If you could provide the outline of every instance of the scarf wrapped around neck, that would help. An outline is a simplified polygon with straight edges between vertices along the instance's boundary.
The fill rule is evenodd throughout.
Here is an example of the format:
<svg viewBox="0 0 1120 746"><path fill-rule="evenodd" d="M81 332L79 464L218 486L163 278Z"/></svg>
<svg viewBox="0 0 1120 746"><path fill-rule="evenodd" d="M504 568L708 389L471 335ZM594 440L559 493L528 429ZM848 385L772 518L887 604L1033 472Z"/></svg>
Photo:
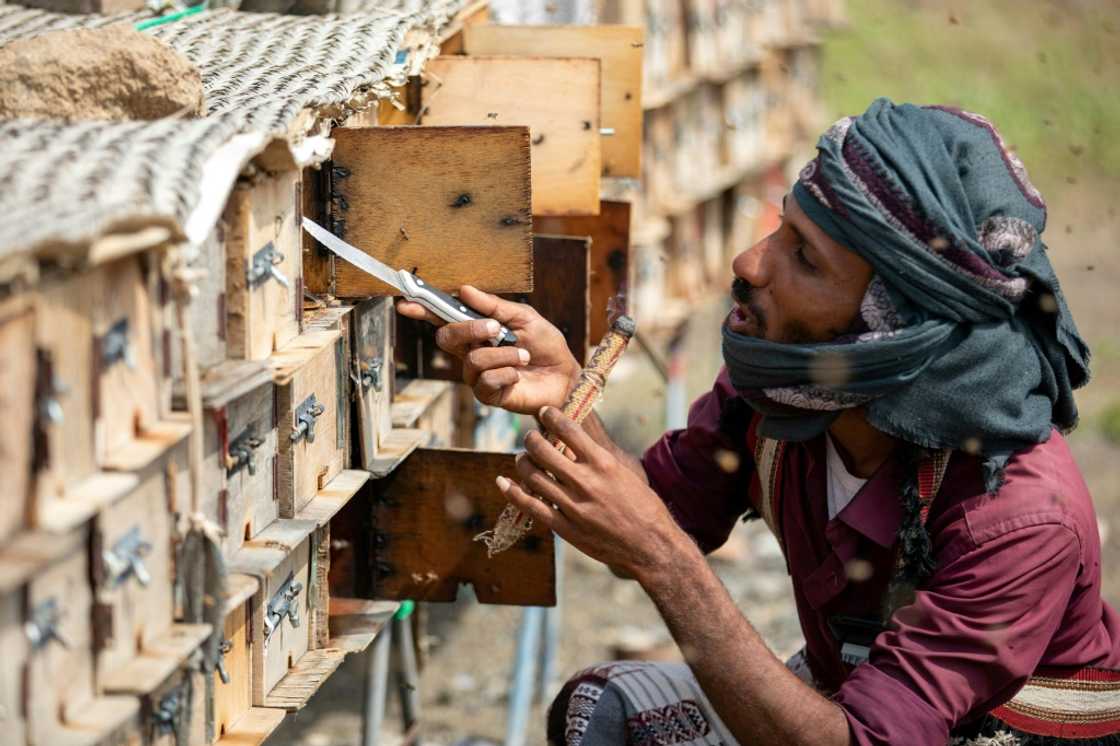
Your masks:
<svg viewBox="0 0 1120 746"><path fill-rule="evenodd" d="M994 490L1011 453L1048 439L1052 426L1070 430L1078 420L1072 390L1087 382L1089 350L1079 335L1040 237L1046 222L1046 204L992 124L981 116L947 107L900 105L878 98L863 115L839 120L818 140L818 156L803 169L792 193L804 213L833 239L862 256L874 269L855 332L823 344L779 344L723 330L723 354L733 383L750 406L763 416L760 434L782 440L804 440L821 434L843 409L863 405L871 426L921 448L964 450L982 457L988 489Z"/></svg>

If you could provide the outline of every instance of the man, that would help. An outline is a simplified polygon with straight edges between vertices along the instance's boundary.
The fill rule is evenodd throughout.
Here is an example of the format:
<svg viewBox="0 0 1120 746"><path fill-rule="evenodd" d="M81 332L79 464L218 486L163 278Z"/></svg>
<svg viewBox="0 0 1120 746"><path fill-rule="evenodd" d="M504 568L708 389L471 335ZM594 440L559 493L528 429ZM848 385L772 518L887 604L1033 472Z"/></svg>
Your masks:
<svg viewBox="0 0 1120 746"><path fill-rule="evenodd" d="M581 550L638 581L658 606L688 665L615 663L588 669L567 684L549 714L549 738L562 744L946 744L1120 743L1120 617L1100 599L1100 545L1091 500L1061 433L1077 423L1072 389L1087 382L1087 356L1042 245L1045 204L991 124L977 115L942 107L899 106L881 98L862 115L830 127L785 202L781 228L733 261L735 307L723 326L725 367L712 390L693 405L686 430L668 433L637 462L613 445L595 418L579 428L556 411L579 369L555 329L529 309L465 287L465 300L517 331L525 349L480 347L494 332L486 321L444 327L438 334L443 348L465 358L465 378L484 402L535 414L575 452L573 461L531 432L515 474L497 479L510 501ZM703 559L743 515L764 517L783 549L807 646L789 666L774 658ZM421 318L421 308L402 303L401 313Z"/></svg>

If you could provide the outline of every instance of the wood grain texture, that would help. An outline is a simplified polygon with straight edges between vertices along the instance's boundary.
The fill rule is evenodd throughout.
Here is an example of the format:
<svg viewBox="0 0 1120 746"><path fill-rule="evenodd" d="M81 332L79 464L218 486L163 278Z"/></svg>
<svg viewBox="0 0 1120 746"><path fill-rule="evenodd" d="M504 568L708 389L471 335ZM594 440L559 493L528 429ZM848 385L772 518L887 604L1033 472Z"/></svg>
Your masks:
<svg viewBox="0 0 1120 746"><path fill-rule="evenodd" d="M329 646L329 619L330 597L328 580L330 563L330 530L329 523L324 523L318 527L311 537L308 599L309 609L309 650L319 650Z"/></svg>
<svg viewBox="0 0 1120 746"><path fill-rule="evenodd" d="M20 296L0 303L0 410L3 414L6 428L11 435L0 439L0 474L4 475L4 488L0 497L0 544L28 525L32 509L32 467L33 451L31 434L34 430L36 415L35 400L36 378L35 323L30 296Z"/></svg>
<svg viewBox="0 0 1120 746"><path fill-rule="evenodd" d="M595 214L598 209L601 165L600 61L589 58L442 56L427 62L428 83L422 90L422 125L512 125L529 126L532 146L532 214L537 215Z"/></svg>
<svg viewBox="0 0 1120 746"><path fill-rule="evenodd" d="M294 517L315 495L325 485L344 468L345 454L348 443L338 443L339 383L339 346L342 341L341 334L335 332L316 332L329 335L327 343L315 349L304 364L294 371L289 383L276 387L277 437L277 491L279 515L286 518ZM324 410L316 419L313 442L304 437L294 442L291 437L297 426L296 409L313 394ZM349 411L348 402L344 399L345 412Z"/></svg>
<svg viewBox="0 0 1120 746"><path fill-rule="evenodd" d="M104 678L125 667L150 642L167 632L173 622L173 593L171 528L165 472L158 464L147 469L135 491L102 511L94 522L95 544L102 551L110 551L121 538L135 528L143 539L151 544L151 549L143 558L144 565L152 579L145 587L133 574L115 588L108 582L107 570L98 553L94 552L95 576L102 581L96 591L96 602L109 606L111 616L111 636L97 653L96 670L99 684L104 686Z"/></svg>
<svg viewBox="0 0 1120 746"><path fill-rule="evenodd" d="M463 30L463 48L466 55L498 55L600 59L602 80L601 95L602 128L612 128L615 134L602 137L602 174L607 177L641 177L642 113L641 96L644 29L639 26L601 25L593 26L552 26L472 25Z"/></svg>
<svg viewBox="0 0 1120 746"><path fill-rule="evenodd" d="M390 402L395 368L393 358L393 333L396 314L391 299L372 299L356 305L353 314L352 368L357 379L354 385L357 417L358 451L361 457L360 465L367 469L377 456L380 444L392 427L390 416ZM372 377L362 378L363 371Z"/></svg>
<svg viewBox="0 0 1120 746"><path fill-rule="evenodd" d="M313 523L300 542L294 547L281 536L289 525L297 535L303 533L303 527L291 525L306 523L301 521L278 521L251 543L284 547L284 557L274 569L263 577L261 591L253 605L253 703L257 706L266 706L266 696L272 689L302 657L309 647L308 591L309 587L310 541L307 537L314 528ZM303 587L293 602L299 610L299 626L293 625L288 617L284 617L271 637L266 643L264 632L264 615L269 601L291 574Z"/></svg>
<svg viewBox="0 0 1120 746"><path fill-rule="evenodd" d="M213 699L215 733L220 736L229 732L252 707L252 661L249 640L249 604L243 603L228 613L225 619L222 633L223 639L230 641L231 649L223 657L224 666L230 678L229 683L223 683L217 673L213 672Z"/></svg>
<svg viewBox="0 0 1120 746"><path fill-rule="evenodd" d="M275 409L275 386L270 381L227 405L224 410L227 438L222 453L227 453L229 444L251 432L262 443L254 450L255 474L245 467L225 476L226 504L224 512L228 533L222 549L227 555L239 548L244 541L256 535L280 516L275 484L278 443L277 417ZM213 421L219 425L218 412L213 412Z"/></svg>
<svg viewBox="0 0 1120 746"><path fill-rule="evenodd" d="M214 746L261 746L283 721L287 713L281 709L252 707L215 742Z"/></svg>
<svg viewBox="0 0 1120 746"><path fill-rule="evenodd" d="M346 654L343 650L332 648L307 652L271 691L265 699L266 706L293 712L302 709L322 685L325 680L339 668Z"/></svg>
<svg viewBox="0 0 1120 746"><path fill-rule="evenodd" d="M601 201L599 216L584 217L535 217L534 222L535 233L574 236L587 236L591 238L589 266L589 343L596 344L608 331L612 297L622 313L628 312L627 293L629 288L630 256L631 203L619 201Z"/></svg>
<svg viewBox="0 0 1120 746"><path fill-rule="evenodd" d="M228 349L230 357L254 360L264 359L296 337L300 330L302 267L301 253L302 231L299 224L303 209L301 190L301 173L295 170L264 178L255 183L238 185L229 199L224 219L228 229L226 241L226 294ZM289 281L290 287L285 287L273 277L255 286L248 285L247 273L254 255L270 242L283 259L275 266Z"/></svg>
<svg viewBox="0 0 1120 746"><path fill-rule="evenodd" d="M43 282L36 294L36 342L51 373L64 392L55 397L62 415L58 422L43 422L46 448L36 476L37 500L42 503L65 498L68 492L96 472L94 452L94 366L93 311L95 286L89 273Z"/></svg>
<svg viewBox="0 0 1120 746"><path fill-rule="evenodd" d="M301 229L300 241L302 262L302 276L305 289L312 293L334 295L334 263L333 254L322 248L312 236ZM330 161L320 165L307 167L302 170L301 179L302 216L308 217L321 225L327 226L324 186L324 169L330 167ZM339 133L342 128L337 128L335 134Z"/></svg>
<svg viewBox="0 0 1120 746"><path fill-rule="evenodd" d="M201 371L205 371L221 364L227 359L226 306L226 229L220 221L201 244L189 265L190 269L200 271L201 275L194 283L195 291L191 298L189 307L190 327L194 342L196 361ZM176 330L170 351L171 361L170 368L175 382L181 383L183 375L180 337Z"/></svg>
<svg viewBox="0 0 1120 746"><path fill-rule="evenodd" d="M589 267L591 242L587 237L534 235L535 290L529 294L511 296L518 302L528 303L560 330L576 358L582 363L586 357L588 348Z"/></svg>
<svg viewBox="0 0 1120 746"><path fill-rule="evenodd" d="M474 541L474 536L495 523L506 502L493 481L498 474L513 474L514 455L457 450L418 449L387 479L369 483L373 502L372 519L375 544L380 546L367 569L371 598L454 601L461 583L471 583L480 602L522 605L554 605L556 599L553 534L538 527L523 541L503 555L488 560L484 544Z"/></svg>
<svg viewBox="0 0 1120 746"><path fill-rule="evenodd" d="M67 644L52 641L31 655L28 664L29 701L28 722L30 741L35 744L52 744L65 738L68 727L76 715L91 704L94 698L94 667L92 638L89 621L93 597L89 582L89 557L87 552L79 551L62 560L34 578L27 588L27 609L31 611L52 600L59 612L58 634Z"/></svg>
<svg viewBox="0 0 1120 746"><path fill-rule="evenodd" d="M162 330L153 328L154 312L142 258L134 256L105 265L94 272L95 295L93 309L96 363L99 374L99 387L95 435L99 464L111 461L113 450L126 448L160 420L161 412L158 384L160 373L153 341L160 337ZM106 364L103 359L106 334L115 324L127 321L129 357Z"/></svg>
<svg viewBox="0 0 1120 746"><path fill-rule="evenodd" d="M0 707L5 714L3 722L5 734L16 744L24 744L27 732L27 723L23 715L24 688L27 684L22 674L23 668L19 663L27 660L30 651L28 643L23 631L23 594L17 590L0 594L0 656L6 663L0 667Z"/></svg>
<svg viewBox="0 0 1120 746"><path fill-rule="evenodd" d="M406 268L432 285L454 293L463 284L472 284L495 293L531 288L529 141L524 127L486 127L383 127L335 130L334 170L345 169L349 176L333 178L334 192L348 207L337 216L345 221L344 239L395 269ZM345 261L334 260L334 293L341 298L394 294L398 292Z"/></svg>

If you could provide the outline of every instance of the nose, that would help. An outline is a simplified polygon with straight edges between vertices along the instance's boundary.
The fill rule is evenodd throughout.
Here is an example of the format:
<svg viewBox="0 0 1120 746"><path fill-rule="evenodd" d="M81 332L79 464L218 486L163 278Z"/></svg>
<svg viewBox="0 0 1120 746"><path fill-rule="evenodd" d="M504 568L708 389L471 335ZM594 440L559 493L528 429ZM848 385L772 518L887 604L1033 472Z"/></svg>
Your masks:
<svg viewBox="0 0 1120 746"><path fill-rule="evenodd" d="M767 260L769 237L763 239L748 249L738 254L732 261L732 270L734 275L744 280L754 287L764 287L768 284L770 271Z"/></svg>

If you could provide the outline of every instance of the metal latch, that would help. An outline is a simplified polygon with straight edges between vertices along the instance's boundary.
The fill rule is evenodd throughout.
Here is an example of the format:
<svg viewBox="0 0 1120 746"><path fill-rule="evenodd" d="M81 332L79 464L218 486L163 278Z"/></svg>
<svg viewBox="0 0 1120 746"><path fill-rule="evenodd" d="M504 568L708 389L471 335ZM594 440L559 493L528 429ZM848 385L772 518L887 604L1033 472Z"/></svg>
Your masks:
<svg viewBox="0 0 1120 746"><path fill-rule="evenodd" d="M253 255L251 262L246 272L249 287L255 287L265 282L270 277L274 279L285 288L291 288L291 282L280 270L278 266L284 259L283 254L275 248L274 243L270 241Z"/></svg>
<svg viewBox="0 0 1120 746"><path fill-rule="evenodd" d="M263 444L264 440L256 435L250 428L244 432L230 443L228 450L231 461L227 464L227 474L232 475L246 467L250 475L256 475L255 450Z"/></svg>
<svg viewBox="0 0 1120 746"><path fill-rule="evenodd" d="M180 689L176 689L160 699L152 713L152 720L158 733L164 735L174 732L177 728L183 704L183 695Z"/></svg>
<svg viewBox="0 0 1120 746"><path fill-rule="evenodd" d="M69 649L69 643L61 634L58 629L62 616L61 610L55 598L50 598L39 604L31 611L30 618L24 625L25 634L29 641L33 651L41 650L53 640L59 643L65 648Z"/></svg>
<svg viewBox="0 0 1120 746"><path fill-rule="evenodd" d="M380 393L383 388L383 359L380 357L374 357L367 362L363 361L359 361L358 365L359 369L360 382L363 389L367 389L371 388Z"/></svg>
<svg viewBox="0 0 1120 746"><path fill-rule="evenodd" d="M290 438L294 442L304 439L309 443L315 442L315 426L317 418L325 412L325 406L317 401L316 395L313 393L297 407L295 414L295 423Z"/></svg>
<svg viewBox="0 0 1120 746"><path fill-rule="evenodd" d="M151 580L151 576L143 562L143 558L149 554L152 549L151 543L142 539L140 529L137 525L127 533L110 549L102 551L102 559L106 567L110 587L116 587L124 583L130 576L134 576L142 586L147 586Z"/></svg>
<svg viewBox="0 0 1120 746"><path fill-rule="evenodd" d="M300 627L299 610L295 600L303 588L302 584L294 579L294 573L290 573L285 581L269 601L264 621L266 644L286 616L294 627Z"/></svg>
<svg viewBox="0 0 1120 746"><path fill-rule="evenodd" d="M113 324L101 338L101 357L102 367L107 368L120 361L124 361L130 369L136 367L135 354L131 344L129 332L129 318L125 317Z"/></svg>
<svg viewBox="0 0 1120 746"><path fill-rule="evenodd" d="M232 640L224 637L219 644L216 668L219 678L223 684L230 684L231 678L225 666L224 656L232 650Z"/></svg>

